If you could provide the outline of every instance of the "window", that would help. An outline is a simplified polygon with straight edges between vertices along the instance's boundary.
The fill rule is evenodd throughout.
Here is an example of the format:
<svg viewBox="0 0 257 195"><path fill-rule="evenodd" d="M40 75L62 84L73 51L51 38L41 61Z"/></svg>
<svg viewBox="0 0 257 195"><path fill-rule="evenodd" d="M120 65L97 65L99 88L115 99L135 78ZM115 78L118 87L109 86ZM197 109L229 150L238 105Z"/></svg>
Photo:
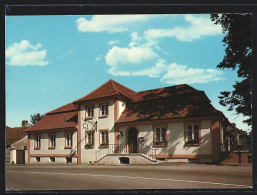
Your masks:
<svg viewBox="0 0 257 195"><path fill-rule="evenodd" d="M34 149L40 149L40 144L41 136L39 135L35 135L35 142Z"/></svg>
<svg viewBox="0 0 257 195"><path fill-rule="evenodd" d="M40 162L40 157L36 157L36 162Z"/></svg>
<svg viewBox="0 0 257 195"><path fill-rule="evenodd" d="M103 147L108 147L109 140L108 139L108 130L100 130L100 146Z"/></svg>
<svg viewBox="0 0 257 195"><path fill-rule="evenodd" d="M49 137L49 148L55 148L56 146L56 138L55 140L56 136L55 134L50 134Z"/></svg>
<svg viewBox="0 0 257 195"><path fill-rule="evenodd" d="M89 107L87 107L86 110L86 118L92 118L94 114L93 110L93 106Z"/></svg>
<svg viewBox="0 0 257 195"><path fill-rule="evenodd" d="M70 157L66 157L66 163L72 163L72 158Z"/></svg>
<svg viewBox="0 0 257 195"><path fill-rule="evenodd" d="M154 130L154 145L157 146L166 146L167 144L167 127L163 126L159 126L161 127L155 127Z"/></svg>
<svg viewBox="0 0 257 195"><path fill-rule="evenodd" d="M94 146L94 131L89 131L88 133L87 131L87 136L85 148L93 148Z"/></svg>
<svg viewBox="0 0 257 195"><path fill-rule="evenodd" d="M65 147L68 148L72 148L72 135L74 134L70 133L66 133L66 137L65 142L66 140Z"/></svg>
<svg viewBox="0 0 257 195"><path fill-rule="evenodd" d="M55 157L50 157L50 162L55 162Z"/></svg>
<svg viewBox="0 0 257 195"><path fill-rule="evenodd" d="M100 116L107 116L108 114L108 104L104 104L100 105Z"/></svg>
<svg viewBox="0 0 257 195"><path fill-rule="evenodd" d="M186 144L190 145L199 144L200 142L199 129L199 125L197 124L189 124L187 125L186 126L186 141L185 139Z"/></svg>

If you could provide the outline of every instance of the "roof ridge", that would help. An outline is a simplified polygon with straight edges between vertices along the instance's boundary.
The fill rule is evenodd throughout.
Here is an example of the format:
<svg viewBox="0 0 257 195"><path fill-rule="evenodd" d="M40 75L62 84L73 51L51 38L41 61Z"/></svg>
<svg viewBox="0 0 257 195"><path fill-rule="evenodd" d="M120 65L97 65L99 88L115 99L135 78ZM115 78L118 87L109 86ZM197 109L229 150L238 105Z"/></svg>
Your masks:
<svg viewBox="0 0 257 195"><path fill-rule="evenodd" d="M110 81L115 92L115 93L119 95L120 93L118 91L118 89L117 91L115 87L112 79L110 79Z"/></svg>
<svg viewBox="0 0 257 195"><path fill-rule="evenodd" d="M52 114L66 112L71 111L75 110L74 111L77 109L70 109L62 111L55 111L70 104L73 104L73 102L69 102L71 103L68 103L57 108L46 113L45 114L47 115Z"/></svg>
<svg viewBox="0 0 257 195"><path fill-rule="evenodd" d="M111 81L109 79L108 81L104 83L98 87L94 90L82 97L74 101L73 102L73 103L79 101L87 96L88 96L99 89L100 88L104 85L108 83L109 82Z"/></svg>
<svg viewBox="0 0 257 195"><path fill-rule="evenodd" d="M146 90L136 92L134 93L139 93L144 92L157 90L162 89L175 87L180 86L188 86L196 90L196 89L187 84L180 84L178 85L177 85L165 87L158 88ZM197 91L199 91L198 89Z"/></svg>

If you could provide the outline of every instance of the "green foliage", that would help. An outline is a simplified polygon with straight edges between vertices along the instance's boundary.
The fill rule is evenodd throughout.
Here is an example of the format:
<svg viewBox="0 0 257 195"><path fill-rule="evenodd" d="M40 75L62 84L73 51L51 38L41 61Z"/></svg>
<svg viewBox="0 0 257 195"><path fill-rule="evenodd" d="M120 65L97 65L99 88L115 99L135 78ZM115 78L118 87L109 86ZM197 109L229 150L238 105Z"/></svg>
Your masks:
<svg viewBox="0 0 257 195"><path fill-rule="evenodd" d="M30 120L31 124L35 125L35 124L41 120L45 115L40 115L40 113L36 113L36 114L31 115Z"/></svg>
<svg viewBox="0 0 257 195"><path fill-rule="evenodd" d="M229 111L234 111L238 114L242 114L248 118L242 122L249 124L247 125L252 125L251 108L252 87L251 84L251 67L252 51L252 47L251 43L252 39L251 29L252 25L252 18L251 14L211 14L211 20L216 24L220 24L225 35L223 42L226 47L225 51L226 53L223 59L223 61L218 64L217 67L222 69L229 68L233 70L237 69L237 74L241 81L236 81L233 87L233 91L227 91L221 92L221 96L219 96L221 105L227 107Z"/></svg>
<svg viewBox="0 0 257 195"><path fill-rule="evenodd" d="M246 132L242 131L240 131L239 133L238 131L240 143L240 148L237 148L243 150L248 150L251 154L252 152L252 135L251 133L247 134Z"/></svg>

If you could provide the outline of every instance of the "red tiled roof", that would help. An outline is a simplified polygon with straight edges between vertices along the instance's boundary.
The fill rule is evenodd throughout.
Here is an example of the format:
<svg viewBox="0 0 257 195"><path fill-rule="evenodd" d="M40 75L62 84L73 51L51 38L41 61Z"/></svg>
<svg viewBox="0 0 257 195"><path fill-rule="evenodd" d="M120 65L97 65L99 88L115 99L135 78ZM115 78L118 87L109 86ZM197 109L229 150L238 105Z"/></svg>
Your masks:
<svg viewBox="0 0 257 195"><path fill-rule="evenodd" d="M46 113L47 114L51 114L58 113L62 112L73 111L77 110L77 108L74 104L70 103L68 104L67 104L56 109Z"/></svg>
<svg viewBox="0 0 257 195"><path fill-rule="evenodd" d="M196 90L195 92L187 93L182 92L176 96L170 97L167 93L162 93L167 98L157 98L157 96L153 99L150 98L157 94L156 93L152 94L147 92L146 94L149 98L149 101L133 102L129 103L126 107L116 123L134 122L141 121L159 120L166 119L173 119L189 117L208 116L216 115L220 113L220 111L216 110L210 103L204 92L198 91Z"/></svg>
<svg viewBox="0 0 257 195"><path fill-rule="evenodd" d="M70 128L76 128L77 124L77 108L71 103L70 103L47 113L46 114L41 120L32 127L28 129L24 130L28 132L31 131L49 130L53 129Z"/></svg>
<svg viewBox="0 0 257 195"><path fill-rule="evenodd" d="M29 128L31 127L18 127L14 128L6 128L6 145L10 145L18 141L27 135L26 134L24 131L24 130Z"/></svg>
<svg viewBox="0 0 257 195"><path fill-rule="evenodd" d="M32 131L49 130L53 129L70 128L76 128L77 124L77 111L71 111L73 112L68 112L52 114L44 116L41 120L32 127L25 130L26 131ZM66 123L65 121L66 118Z"/></svg>
<svg viewBox="0 0 257 195"><path fill-rule="evenodd" d="M75 103L88 100L96 99L100 98L113 96L118 95L120 95L129 99L131 99L131 93L135 93L134 91L112 80L110 80L108 81L93 91L85 96L79 99L74 101L74 103Z"/></svg>
<svg viewBox="0 0 257 195"><path fill-rule="evenodd" d="M133 97L133 101L137 102L144 101L152 100L162 98L172 97L184 94L195 92L199 92L199 90L197 90L190 86L186 84L180 84L182 85L173 86L169 87L161 88L150 90L138 92L131 94Z"/></svg>

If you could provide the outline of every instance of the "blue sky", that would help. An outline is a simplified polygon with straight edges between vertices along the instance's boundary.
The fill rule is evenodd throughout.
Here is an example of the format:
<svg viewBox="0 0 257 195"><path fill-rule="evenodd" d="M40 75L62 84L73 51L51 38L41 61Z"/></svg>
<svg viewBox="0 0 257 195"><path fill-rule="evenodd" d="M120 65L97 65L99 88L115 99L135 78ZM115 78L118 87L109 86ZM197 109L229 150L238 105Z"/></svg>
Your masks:
<svg viewBox="0 0 257 195"><path fill-rule="evenodd" d="M13 127L20 126L23 119L30 120L30 115L37 113L43 114L75 100L87 94L110 79L114 80L136 91L140 91L176 85L186 83L199 90L203 90L209 98L213 106L224 113L231 122L235 122L237 127L246 130L250 127L242 123L244 117L236 115L220 105L218 97L221 91L230 91L237 78L236 71L215 68L225 54L222 40L224 36L219 25L213 24L209 14L179 15L163 14L161 15L101 15L93 16L89 15L73 16L6 16L6 125Z"/></svg>

